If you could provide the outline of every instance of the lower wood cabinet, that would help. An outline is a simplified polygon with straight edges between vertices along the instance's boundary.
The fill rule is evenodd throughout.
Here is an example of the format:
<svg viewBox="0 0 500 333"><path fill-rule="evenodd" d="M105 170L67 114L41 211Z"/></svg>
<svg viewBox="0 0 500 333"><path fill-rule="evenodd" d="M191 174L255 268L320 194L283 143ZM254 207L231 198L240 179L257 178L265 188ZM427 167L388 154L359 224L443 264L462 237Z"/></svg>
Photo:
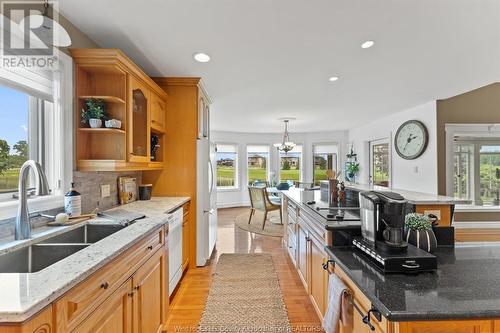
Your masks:
<svg viewBox="0 0 500 333"><path fill-rule="evenodd" d="M92 314L88 317L74 330L71 332L80 333L86 333L90 332L101 333L112 333L116 332L131 333L133 332L132 322L133 300L133 285L132 278L130 278L115 291L106 301L96 308Z"/></svg>
<svg viewBox="0 0 500 333"><path fill-rule="evenodd" d="M310 254L308 258L310 262L310 277L309 281L310 291L310 296L314 306L322 318L325 314L327 302L328 272L321 267L327 260L327 256L323 249L324 246L322 242L313 236L310 236Z"/></svg>
<svg viewBox="0 0 500 333"><path fill-rule="evenodd" d="M186 203L183 207L184 215L183 213L182 236L182 270L184 271L188 268L189 264L190 252L190 222L189 207L189 203Z"/></svg>
<svg viewBox="0 0 500 333"><path fill-rule="evenodd" d="M308 283L309 279L308 275L309 259L308 261L309 249L309 240L308 233L304 226L299 223L297 227L297 270L301 279L304 284L304 286L309 292L309 287Z"/></svg>

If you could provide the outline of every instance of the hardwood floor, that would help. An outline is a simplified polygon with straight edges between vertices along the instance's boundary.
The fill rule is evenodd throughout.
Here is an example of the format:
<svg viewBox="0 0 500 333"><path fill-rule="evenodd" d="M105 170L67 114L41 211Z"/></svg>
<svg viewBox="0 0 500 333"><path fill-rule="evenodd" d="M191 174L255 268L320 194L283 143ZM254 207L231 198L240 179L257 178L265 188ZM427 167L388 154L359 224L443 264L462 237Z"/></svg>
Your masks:
<svg viewBox="0 0 500 333"><path fill-rule="evenodd" d="M209 265L201 268L192 269L187 272L171 302L167 322L167 332L195 332L203 311L211 280L211 275L214 269L219 255L223 253L271 253L277 272L293 332L322 332L320 320L316 314L313 307L296 271L282 245L281 238L258 235L249 233L234 226L234 218L243 212L249 212L248 208L218 209L218 238L215 252Z"/></svg>

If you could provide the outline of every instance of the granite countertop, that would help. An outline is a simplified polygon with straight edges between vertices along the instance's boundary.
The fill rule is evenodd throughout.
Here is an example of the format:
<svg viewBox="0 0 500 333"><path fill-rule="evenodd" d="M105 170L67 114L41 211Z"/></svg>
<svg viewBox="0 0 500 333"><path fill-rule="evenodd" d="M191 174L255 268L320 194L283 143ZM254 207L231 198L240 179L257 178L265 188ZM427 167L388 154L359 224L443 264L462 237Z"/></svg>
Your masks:
<svg viewBox="0 0 500 333"><path fill-rule="evenodd" d="M70 289L129 248L150 232L166 223L166 213L174 210L190 200L188 197L155 197L148 201L138 201L114 208L140 212L146 215L145 219L141 219L121 230L38 272L32 273L0 273L0 322L18 322L26 320L52 302ZM0 254L16 249L81 226L88 223L97 224L109 224L113 222L100 217L76 225L64 227L45 227L40 230L35 230L33 234L35 239L11 242L0 245Z"/></svg>
<svg viewBox="0 0 500 333"><path fill-rule="evenodd" d="M458 198L426 193L417 192L399 189L379 187L365 184L360 184L345 182L345 188L360 191L369 191L374 190L385 191L389 191L398 193L404 197L409 203L414 204L423 205L456 204L468 204L472 201Z"/></svg>
<svg viewBox="0 0 500 333"><path fill-rule="evenodd" d="M335 262L358 287L379 311L388 319L392 321L408 321L431 320L489 318L500 318L500 289L498 285L500 274L500 245L486 244L484 245L457 245L453 247L441 247L434 253L438 259L438 268L436 272L415 275L393 274L383 274L350 247L324 247Z"/></svg>

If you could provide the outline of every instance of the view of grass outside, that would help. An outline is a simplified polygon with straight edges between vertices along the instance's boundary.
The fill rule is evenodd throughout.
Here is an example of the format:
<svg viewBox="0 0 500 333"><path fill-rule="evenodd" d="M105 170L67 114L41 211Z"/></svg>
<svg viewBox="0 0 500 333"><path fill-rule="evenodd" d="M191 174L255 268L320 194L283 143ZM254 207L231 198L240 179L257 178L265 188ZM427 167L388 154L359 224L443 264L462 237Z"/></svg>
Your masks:
<svg viewBox="0 0 500 333"><path fill-rule="evenodd" d="M247 161L248 169L248 185L253 185L256 181L261 182L266 182L268 178L267 175L267 168L269 156L269 152L252 152L252 147L249 146L248 149Z"/></svg>
<svg viewBox="0 0 500 333"><path fill-rule="evenodd" d="M377 144L372 146L372 180L374 185L389 187L389 146L386 142L381 144Z"/></svg>
<svg viewBox="0 0 500 333"><path fill-rule="evenodd" d="M2 101L0 108L1 119L7 120L0 122L0 193L17 191L19 175L19 170L22 165L28 158L28 146L27 142L28 136L28 126L29 95L19 91L9 88L0 86L0 98Z"/></svg>
<svg viewBox="0 0 500 333"><path fill-rule="evenodd" d="M313 178L315 187L319 185L321 180L326 180L327 178L326 174L326 170L331 169L336 169L336 154L330 153L323 154L314 154L314 171Z"/></svg>
<svg viewBox="0 0 500 333"><path fill-rule="evenodd" d="M237 187L237 146L233 145L217 145L217 183L217 187L221 188L228 187Z"/></svg>
<svg viewBox="0 0 500 333"><path fill-rule="evenodd" d="M484 204L493 204L495 200L497 205L500 198L500 150L500 146L484 146L481 148L480 159L480 166L481 198Z"/></svg>
<svg viewBox="0 0 500 333"><path fill-rule="evenodd" d="M289 180L294 182L296 181L300 181L301 171L300 169L301 165L301 153L292 152L288 152L288 155L280 154L280 182L285 182Z"/></svg>

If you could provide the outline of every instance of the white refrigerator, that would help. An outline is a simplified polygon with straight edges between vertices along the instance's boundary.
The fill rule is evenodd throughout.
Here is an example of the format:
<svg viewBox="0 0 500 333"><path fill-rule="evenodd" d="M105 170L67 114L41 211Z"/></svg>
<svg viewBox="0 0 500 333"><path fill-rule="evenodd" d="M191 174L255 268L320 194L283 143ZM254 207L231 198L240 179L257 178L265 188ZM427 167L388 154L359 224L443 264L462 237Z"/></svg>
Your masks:
<svg viewBox="0 0 500 333"><path fill-rule="evenodd" d="M214 249L217 237L217 211L216 168L216 145L209 141L209 137L202 137L197 140L197 221L196 225L197 231L197 266L202 266L206 265L207 261L211 256Z"/></svg>

